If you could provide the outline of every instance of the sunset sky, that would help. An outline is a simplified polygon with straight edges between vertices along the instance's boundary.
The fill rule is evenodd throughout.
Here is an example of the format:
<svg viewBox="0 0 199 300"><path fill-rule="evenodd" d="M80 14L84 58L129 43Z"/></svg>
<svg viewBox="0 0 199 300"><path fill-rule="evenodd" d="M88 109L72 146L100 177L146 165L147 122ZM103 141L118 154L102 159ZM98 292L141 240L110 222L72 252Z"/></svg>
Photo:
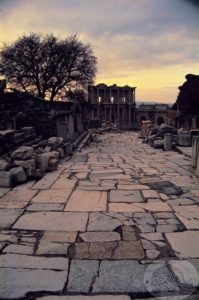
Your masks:
<svg viewBox="0 0 199 300"><path fill-rule="evenodd" d="M149 101L174 103L178 93L178 86L185 81L184 76L188 73L199 74L199 0L0 0L0 46L4 42L12 42L20 35L31 32L44 33L52 33L63 38L76 33L82 41L90 43L98 60L98 70L96 83L102 82L109 84L137 86L136 101Z"/></svg>

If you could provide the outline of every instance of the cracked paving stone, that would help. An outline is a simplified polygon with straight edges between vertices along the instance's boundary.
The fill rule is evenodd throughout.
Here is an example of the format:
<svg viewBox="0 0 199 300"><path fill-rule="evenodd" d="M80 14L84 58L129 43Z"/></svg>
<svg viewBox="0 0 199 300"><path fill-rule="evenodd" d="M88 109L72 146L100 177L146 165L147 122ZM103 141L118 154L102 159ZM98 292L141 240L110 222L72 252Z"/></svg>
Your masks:
<svg viewBox="0 0 199 300"><path fill-rule="evenodd" d="M123 224L123 222L122 221L107 215L100 213L90 213L90 214L87 231L112 231Z"/></svg>
<svg viewBox="0 0 199 300"><path fill-rule="evenodd" d="M65 231L85 231L88 217L88 213L78 212L32 212L34 213L29 213L21 216L15 224L13 228L18 229L34 230Z"/></svg>
<svg viewBox="0 0 199 300"><path fill-rule="evenodd" d="M169 260L168 263L173 273L177 279L178 282L182 285L188 287L193 287L197 288L199 285L199 275L197 270L191 262L192 261L182 260Z"/></svg>
<svg viewBox="0 0 199 300"><path fill-rule="evenodd" d="M51 292L61 292L64 288L67 277L67 272L65 271L44 270L38 269L25 269L17 268L19 269L5 268L0 268L0 278L3 278L3 280L0 280L0 298L17 299L15 298L24 297L29 292L38 292L42 291Z"/></svg>
<svg viewBox="0 0 199 300"><path fill-rule="evenodd" d="M102 261L99 271L99 275L95 281L93 286L92 293L102 293L104 292L109 293L133 293L146 292L146 287L144 283L145 265L140 264L136 261L121 261ZM153 277L156 276L157 285L151 284L151 292L172 291L178 291L179 289L173 279L172 275L164 262L156 262L155 266L157 270Z"/></svg>
<svg viewBox="0 0 199 300"><path fill-rule="evenodd" d="M17 219L23 212L23 210L19 209L0 209L0 228L9 228Z"/></svg>
<svg viewBox="0 0 199 300"><path fill-rule="evenodd" d="M75 190L71 195L65 208L65 211L88 211L86 212L93 211L106 211L107 197L107 196L106 192L92 191Z"/></svg>
<svg viewBox="0 0 199 300"><path fill-rule="evenodd" d="M116 232L84 232L79 235L84 242L104 242L113 241L117 241L121 240L120 234Z"/></svg>
<svg viewBox="0 0 199 300"><path fill-rule="evenodd" d="M125 190L111 190L110 195L110 202L116 202L123 203L121 202L127 203L144 202L144 200L140 192L139 191Z"/></svg>
<svg viewBox="0 0 199 300"><path fill-rule="evenodd" d="M85 293L89 292L92 286L93 282L97 276L97 274L99 267L99 262L97 261L76 260L72 260L70 267L69 277L68 282L67 288L67 292Z"/></svg>

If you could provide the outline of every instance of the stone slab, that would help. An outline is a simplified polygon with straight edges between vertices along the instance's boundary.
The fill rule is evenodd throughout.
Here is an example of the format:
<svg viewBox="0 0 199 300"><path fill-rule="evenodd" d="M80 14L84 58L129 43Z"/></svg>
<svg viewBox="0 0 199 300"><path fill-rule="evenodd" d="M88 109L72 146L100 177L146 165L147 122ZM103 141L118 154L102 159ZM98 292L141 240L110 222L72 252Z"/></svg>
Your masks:
<svg viewBox="0 0 199 300"><path fill-rule="evenodd" d="M49 190L41 191L33 198L31 202L34 203L66 203L72 191L72 190L68 189L70 190L63 189L65 190Z"/></svg>
<svg viewBox="0 0 199 300"><path fill-rule="evenodd" d="M110 195L110 202L128 203L143 202L144 202L144 200L139 191L135 191L126 189L127 190L111 190Z"/></svg>
<svg viewBox="0 0 199 300"><path fill-rule="evenodd" d="M85 231L88 217L88 213L70 212L34 212L32 213L28 213L20 217L16 223L13 228L17 229L32 230L38 230L61 231Z"/></svg>
<svg viewBox="0 0 199 300"><path fill-rule="evenodd" d="M115 229L123 224L122 221L107 215L106 213L106 215L102 213L90 213L90 214L87 231L111 231Z"/></svg>
<svg viewBox="0 0 199 300"><path fill-rule="evenodd" d="M4 195L1 199L2 202L28 202L36 195L37 191L30 190L26 188L23 189L14 191L14 190L9 191L8 193Z"/></svg>
<svg viewBox="0 0 199 300"><path fill-rule="evenodd" d="M0 209L0 228L9 228L17 219L23 212L23 210L19 209Z"/></svg>
<svg viewBox="0 0 199 300"><path fill-rule="evenodd" d="M185 232L166 233L166 237L171 247L175 254L178 258L186 258L184 259L193 258L199 258L199 250L198 252L199 246L199 231L183 231Z"/></svg>
<svg viewBox="0 0 199 300"><path fill-rule="evenodd" d="M98 270L99 266L99 262L97 261L76 260L72 260L70 267L69 280L68 278L67 292L83 293L87 293L89 292L93 282L97 275Z"/></svg>
<svg viewBox="0 0 199 300"><path fill-rule="evenodd" d="M76 239L77 235L77 232L73 232L51 231L45 231L42 239L48 241L58 242L65 243L63 242L70 243L74 243Z"/></svg>
<svg viewBox="0 0 199 300"><path fill-rule="evenodd" d="M86 233L82 233L79 235L83 241L88 242L100 242L113 241L117 241L121 239L120 234L117 232L84 232Z"/></svg>
<svg viewBox="0 0 199 300"><path fill-rule="evenodd" d="M145 210L140 207L135 206L134 204L124 203L109 203L108 208L110 213L111 212L133 212L131 213L138 212L145 212L143 211Z"/></svg>
<svg viewBox="0 0 199 300"><path fill-rule="evenodd" d="M49 189L54 183L58 178L60 176L60 172L55 172L51 173L48 173L41 179L34 184L31 188L31 189L42 190Z"/></svg>
<svg viewBox="0 0 199 300"><path fill-rule="evenodd" d="M74 191L69 199L67 204L65 208L65 211L88 211L86 212L93 211L106 211L107 197L107 196L106 192L93 191L89 191L77 190L75 191Z"/></svg>
<svg viewBox="0 0 199 300"><path fill-rule="evenodd" d="M51 188L51 189L55 190L53 189L69 190L74 188L77 182L77 180L73 179L68 179L63 176L64 177L61 177L55 182Z"/></svg>
<svg viewBox="0 0 199 300"><path fill-rule="evenodd" d="M13 254L6 254L0 256L0 268L8 268L37 269L45 269L49 270L52 269L59 270L63 270L67 271L68 269L68 259L66 258L56 257L40 257L27 255Z"/></svg>
<svg viewBox="0 0 199 300"><path fill-rule="evenodd" d="M51 270L31 269L32 270L18 268L20 269L4 268L0 268L0 278L4 280L0 280L0 298L15 299L20 297L24 297L29 292L49 291L50 292L61 292L64 288L67 277L67 271L59 271L59 272Z"/></svg>
<svg viewBox="0 0 199 300"><path fill-rule="evenodd" d="M64 205L59 203L60 204L52 203L34 203L30 205L25 209L28 211L62 211L64 209Z"/></svg>

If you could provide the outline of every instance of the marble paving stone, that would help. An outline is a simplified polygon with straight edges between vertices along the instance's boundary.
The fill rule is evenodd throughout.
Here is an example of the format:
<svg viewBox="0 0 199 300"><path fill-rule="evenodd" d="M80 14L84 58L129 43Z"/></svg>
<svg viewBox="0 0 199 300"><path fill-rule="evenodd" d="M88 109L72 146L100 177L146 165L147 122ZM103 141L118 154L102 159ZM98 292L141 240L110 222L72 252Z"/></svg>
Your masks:
<svg viewBox="0 0 199 300"><path fill-rule="evenodd" d="M28 202L24 202L20 201L21 202L11 201L8 202L4 201L0 201L0 209L24 209L28 204Z"/></svg>
<svg viewBox="0 0 199 300"><path fill-rule="evenodd" d="M71 189L65 189L63 190L49 190L41 191L33 198L31 202L34 203L66 203L72 191Z"/></svg>
<svg viewBox="0 0 199 300"><path fill-rule="evenodd" d="M107 215L100 213L90 213L89 221L88 224L87 231L112 231L123 224L124 223L120 220L112 217L106 214Z"/></svg>
<svg viewBox="0 0 199 300"><path fill-rule="evenodd" d="M65 208L65 211L105 211L106 209L107 199L107 195L105 192L91 191L87 191L77 190L75 191L74 191L69 199L67 204Z"/></svg>
<svg viewBox="0 0 199 300"><path fill-rule="evenodd" d="M49 231L45 231L42 239L48 241L66 243L74 243L76 239L77 235L77 232L69 232Z"/></svg>
<svg viewBox="0 0 199 300"><path fill-rule="evenodd" d="M36 250L36 255L66 255L67 253L68 247L71 245L67 243L60 243L48 241L42 239L39 244L38 247L37 252Z"/></svg>
<svg viewBox="0 0 199 300"><path fill-rule="evenodd" d="M32 255L33 253L33 244L32 246L28 245L30 246L24 245L17 245L12 244L7 246L3 249L3 253L10 253L23 254L27 254Z"/></svg>
<svg viewBox="0 0 199 300"><path fill-rule="evenodd" d="M133 204L137 207L142 208L145 210L152 212L168 212L172 210L166 203L137 203Z"/></svg>
<svg viewBox="0 0 199 300"><path fill-rule="evenodd" d="M25 209L28 211L62 211L64 209L64 205L63 204L49 203L34 203L30 205Z"/></svg>
<svg viewBox="0 0 199 300"><path fill-rule="evenodd" d="M123 184L118 184L117 188L119 189L117 190L149 190L149 187L147 185L135 184L130 184L126 185L128 184L121 185Z"/></svg>
<svg viewBox="0 0 199 300"><path fill-rule="evenodd" d="M114 202L121 203L125 202L126 203L143 202L144 200L139 191L125 190L111 190L110 195L110 202Z"/></svg>
<svg viewBox="0 0 199 300"><path fill-rule="evenodd" d="M185 231L183 232L166 233L166 237L171 247L175 254L178 258L186 258L184 259L193 258L199 258L199 250L198 252L199 246L199 232L197 231Z"/></svg>
<svg viewBox="0 0 199 300"><path fill-rule="evenodd" d="M159 196L157 192L153 190L142 190L142 195L143 193L144 198L159 198Z"/></svg>
<svg viewBox="0 0 199 300"><path fill-rule="evenodd" d="M23 212L23 210L19 209L0 209L0 228L9 228L17 219Z"/></svg>
<svg viewBox="0 0 199 300"><path fill-rule="evenodd" d="M160 241L164 240L162 233L155 232L153 233L143 233L139 234L142 235L140 236L150 241L158 241L162 240Z"/></svg>
<svg viewBox="0 0 199 300"><path fill-rule="evenodd" d="M138 212L145 212L143 211L145 210L140 207L135 206L135 204L123 203L109 203L108 208L110 213L111 212L133 212L131 213Z"/></svg>
<svg viewBox="0 0 199 300"><path fill-rule="evenodd" d="M75 186L77 182L77 180L73 179L66 179L65 177L61 177L52 185L51 189L54 190L56 189L61 190L72 190Z"/></svg>
<svg viewBox="0 0 199 300"><path fill-rule="evenodd" d="M168 263L172 271L180 284L184 286L189 286L197 288L199 285L199 276L198 272L194 266L191 262L192 261L182 260L169 260Z"/></svg>
<svg viewBox="0 0 199 300"><path fill-rule="evenodd" d="M8 268L37 269L46 269L51 270L49 269L59 270L63 270L67 271L68 269L68 260L67 258L55 257L48 257L50 258L45 257L31 256L29 255L11 254L0 255L0 267L3 268Z"/></svg>
<svg viewBox="0 0 199 300"><path fill-rule="evenodd" d="M177 231L177 226L175 225L159 225L156 227L156 231L158 232L165 233L169 232L173 232Z"/></svg>
<svg viewBox="0 0 199 300"><path fill-rule="evenodd" d="M60 176L60 172L51 172L53 173L48 173L41 179L34 184L31 188L32 189L41 190L45 190L50 188L58 178Z"/></svg>
<svg viewBox="0 0 199 300"><path fill-rule="evenodd" d="M32 212L21 216L15 224L13 228L17 229L32 230L66 231L85 231L88 217L88 213L70 212Z"/></svg>
<svg viewBox="0 0 199 300"><path fill-rule="evenodd" d="M136 260L143 259L144 257L144 252L140 241L119 241L118 244L117 248L114 251L114 253L111 257L111 259L121 260L126 259L131 259L133 260L138 259Z"/></svg>
<svg viewBox="0 0 199 300"><path fill-rule="evenodd" d="M136 261L102 261L100 266L99 275L97 279L96 279L94 283L92 292L97 293L104 293L102 292L111 293L126 293L130 292L135 293L142 292L146 292L146 288L144 284L144 280L145 266L140 264ZM157 263L156 266L159 270L161 267L161 273L158 273L160 282L165 282L164 285L153 286L151 287L159 291L173 291L171 290L177 291L178 289L176 286L175 282L172 281L171 275L168 269L165 264L161 263Z"/></svg>
<svg viewBox="0 0 199 300"><path fill-rule="evenodd" d="M1 198L1 202L28 202L36 195L37 191L33 190L26 189L22 189L18 191L10 191L5 195Z"/></svg>
<svg viewBox="0 0 199 300"><path fill-rule="evenodd" d="M84 242L100 242L117 241L121 239L120 234L116 232L84 232L86 233L82 233L79 235Z"/></svg>
<svg viewBox="0 0 199 300"><path fill-rule="evenodd" d="M73 260L70 266L70 270L68 282L67 287L67 292L85 293L89 292L93 282L97 275L98 270L99 266L99 261Z"/></svg>
<svg viewBox="0 0 199 300"><path fill-rule="evenodd" d="M2 268L0 271L0 278L3 278L3 280L0 280L0 298L16 299L20 297L24 297L29 292L49 291L50 292L61 292L64 288L67 277L67 271L59 271L59 272L51 270L32 269L30 270L26 269L22 269Z"/></svg>
<svg viewBox="0 0 199 300"><path fill-rule="evenodd" d="M12 234L4 234L0 232L0 242L5 242L16 243L18 239L18 237L14 234L10 233Z"/></svg>
<svg viewBox="0 0 199 300"><path fill-rule="evenodd" d="M176 213L176 216L185 227L185 228L190 230L199 229L199 216L197 213L197 218L195 218L195 213L183 212L185 213L179 213L181 214Z"/></svg>

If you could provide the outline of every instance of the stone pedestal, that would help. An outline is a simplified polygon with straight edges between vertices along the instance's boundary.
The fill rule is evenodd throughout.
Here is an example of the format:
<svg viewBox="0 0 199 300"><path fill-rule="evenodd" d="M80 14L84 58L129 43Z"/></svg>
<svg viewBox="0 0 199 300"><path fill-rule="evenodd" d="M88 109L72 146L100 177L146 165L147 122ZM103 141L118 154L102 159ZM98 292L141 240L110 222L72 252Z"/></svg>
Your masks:
<svg viewBox="0 0 199 300"><path fill-rule="evenodd" d="M166 133L164 136L164 150L167 151L172 151L173 149L173 134L171 133Z"/></svg>

